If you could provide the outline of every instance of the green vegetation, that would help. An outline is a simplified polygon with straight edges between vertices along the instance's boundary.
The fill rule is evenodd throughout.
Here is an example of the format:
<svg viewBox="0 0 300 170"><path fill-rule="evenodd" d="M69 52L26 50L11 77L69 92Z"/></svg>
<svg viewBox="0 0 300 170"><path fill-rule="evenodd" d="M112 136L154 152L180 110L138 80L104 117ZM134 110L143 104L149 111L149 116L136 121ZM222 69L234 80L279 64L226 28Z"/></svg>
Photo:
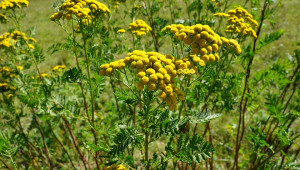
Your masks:
<svg viewBox="0 0 300 170"><path fill-rule="evenodd" d="M295 7L300 5L299 0L244 0L240 1L230 0L84 0L49 1L36 0L0 0L0 168L15 169L202 169L299 169L300 137L299 125L300 107L300 44L298 31L300 13Z"/></svg>

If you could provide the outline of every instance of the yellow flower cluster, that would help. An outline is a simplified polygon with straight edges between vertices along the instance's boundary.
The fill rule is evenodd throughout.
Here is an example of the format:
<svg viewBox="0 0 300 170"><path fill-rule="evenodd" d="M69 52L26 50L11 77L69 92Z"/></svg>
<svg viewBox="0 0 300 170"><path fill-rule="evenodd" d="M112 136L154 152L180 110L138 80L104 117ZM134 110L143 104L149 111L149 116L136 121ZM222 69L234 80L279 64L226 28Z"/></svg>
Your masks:
<svg viewBox="0 0 300 170"><path fill-rule="evenodd" d="M118 7L121 3L127 2L125 1L127 0L112 0L113 9L114 8Z"/></svg>
<svg viewBox="0 0 300 170"><path fill-rule="evenodd" d="M142 20L140 19L135 20L132 24L131 22L129 25L129 28L132 32L132 34L136 34L139 37L145 35L150 31L152 31L152 28L148 25Z"/></svg>
<svg viewBox="0 0 300 170"><path fill-rule="evenodd" d="M12 71L9 67L3 66L5 67L0 68L0 72L4 72L8 73Z"/></svg>
<svg viewBox="0 0 300 170"><path fill-rule="evenodd" d="M142 6L144 5L138 5L132 8L136 10L144 7Z"/></svg>
<svg viewBox="0 0 300 170"><path fill-rule="evenodd" d="M237 43L239 42L233 39L228 39L224 37L221 37L221 39L224 45L225 44L227 46L228 46L233 49L234 49L237 54L240 54L241 53L241 49L239 44Z"/></svg>
<svg viewBox="0 0 300 170"><path fill-rule="evenodd" d="M95 0L67 0L60 6L59 7L59 12L53 14L50 18L53 21L58 20L63 17L64 18L68 20L72 19L74 14L77 18L81 18L90 19L101 16L104 16L111 12L110 11L105 4L99 2Z"/></svg>
<svg viewBox="0 0 300 170"><path fill-rule="evenodd" d="M84 26L88 26L92 24L92 20L90 19L82 19L82 23ZM80 32L80 26L81 25L77 24L77 31Z"/></svg>
<svg viewBox="0 0 300 170"><path fill-rule="evenodd" d="M134 52L128 53L126 57L122 59L112 62L109 64L105 64L100 67L100 76L110 75L117 69L122 69L128 66L136 71L137 76L140 80L137 85L139 90L143 90L146 86L151 91L160 90L158 97L164 100L169 107L169 110L177 110L177 101L185 99L182 91L174 85L176 77L183 75L189 77L194 74L198 72L197 68L193 64L193 62L189 60L189 58L185 57L181 59L177 59L169 55L166 56L156 52L148 52L136 50Z"/></svg>
<svg viewBox="0 0 300 170"><path fill-rule="evenodd" d="M0 92L2 92L10 90L16 90L16 87L8 85L7 83L3 82L1 83L0 84Z"/></svg>
<svg viewBox="0 0 300 170"><path fill-rule="evenodd" d="M217 13L213 16L224 17L228 18L227 22L229 24L226 29L226 32L231 32L240 34L245 35L249 35L255 37L253 38L257 38L256 32L255 32L253 28L256 28L258 25L257 21L254 20L252 15L245 10L244 8L240 7L237 8L232 10L229 10L227 14L225 13Z"/></svg>
<svg viewBox="0 0 300 170"><path fill-rule="evenodd" d="M213 62L220 59L219 55L217 53L222 43L220 36L213 31L208 25L204 25L198 24L191 26L185 26L181 24L171 24L173 25L169 25L162 29L162 32L168 31L175 36L177 40L182 41L186 44L191 46L191 58L192 56L194 62L199 64L200 66L204 66L206 62L210 61ZM199 54L201 57L200 59L198 56Z"/></svg>
<svg viewBox="0 0 300 170"><path fill-rule="evenodd" d="M125 33L127 31L124 29L119 29L118 28L117 33Z"/></svg>
<svg viewBox="0 0 300 170"><path fill-rule="evenodd" d="M110 166L109 166L105 169L110 170L127 170L127 168L122 165L112 165Z"/></svg>
<svg viewBox="0 0 300 170"><path fill-rule="evenodd" d="M23 67L21 66L17 66L16 69L12 69L8 67L4 66L0 68L0 73L2 73L2 78L5 77L16 78L19 71L23 70Z"/></svg>
<svg viewBox="0 0 300 170"><path fill-rule="evenodd" d="M4 0L0 2L0 9L12 9L18 7L16 8L28 7L29 2L27 1L29 0Z"/></svg>
<svg viewBox="0 0 300 170"><path fill-rule="evenodd" d="M217 52L223 44L224 40L225 41L226 45L231 46L229 47L234 47L235 51L239 54L241 53L241 49L238 43L236 43L232 46L234 44L228 44L228 39L224 37L221 37L211 29L208 25L204 25L198 24L191 26L185 26L181 24L174 24L166 26L162 30L162 32L167 32L173 35L174 35L174 37L180 41L184 42L186 44L191 46L191 53L190 53L193 61L201 66L204 66L207 61L213 62L220 59L220 58ZM198 57L200 54L200 58Z"/></svg>
<svg viewBox="0 0 300 170"><path fill-rule="evenodd" d="M30 37L29 40L28 39L25 34L26 33L18 32L20 31L15 31L11 33L9 33L7 32L0 36L0 48L8 48L14 46L17 42L19 40L23 40L27 41L27 40L30 42L36 43L36 40L34 38ZM32 44L28 44L29 49L30 48L34 48L34 46Z"/></svg>
<svg viewBox="0 0 300 170"><path fill-rule="evenodd" d="M217 3L216 4L216 5L221 6L225 3L223 3L215 0L210 1L213 2Z"/></svg>
<svg viewBox="0 0 300 170"><path fill-rule="evenodd" d="M7 17L3 14L0 13L0 22L3 23L7 23Z"/></svg>
<svg viewBox="0 0 300 170"><path fill-rule="evenodd" d="M61 70L66 68L66 66L64 65L58 65L54 67L53 66L52 71L56 72L55 71L61 72L59 71L63 71Z"/></svg>

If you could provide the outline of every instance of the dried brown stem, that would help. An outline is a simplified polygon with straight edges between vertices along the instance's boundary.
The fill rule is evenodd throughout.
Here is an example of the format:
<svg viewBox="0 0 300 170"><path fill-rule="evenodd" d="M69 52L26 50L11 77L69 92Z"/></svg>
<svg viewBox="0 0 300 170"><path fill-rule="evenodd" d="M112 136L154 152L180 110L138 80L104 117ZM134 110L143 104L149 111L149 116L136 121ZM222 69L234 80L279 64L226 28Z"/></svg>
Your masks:
<svg viewBox="0 0 300 170"><path fill-rule="evenodd" d="M50 169L54 169L54 166L50 158L50 157L47 147L44 136L44 134L37 120L38 119L35 120L39 131L41 135L44 149L46 156L50 165Z"/></svg>
<svg viewBox="0 0 300 170"><path fill-rule="evenodd" d="M61 116L68 129L69 132L72 138L72 140L76 149L79 154L82 161L84 165L85 169L87 169L86 163L88 166L90 170L91 168L89 164L85 158L83 154L80 150L77 143L76 139L74 135L68 122L64 116L63 115Z"/></svg>
<svg viewBox="0 0 300 170"><path fill-rule="evenodd" d="M51 124L48 122L48 125L54 137L58 143L59 143L63 150L67 155L73 168L76 169L70 156L64 145L62 143L58 138L53 129Z"/></svg>
<svg viewBox="0 0 300 170"><path fill-rule="evenodd" d="M0 160L4 165L7 169L12 170L14 170L3 160L0 156Z"/></svg>

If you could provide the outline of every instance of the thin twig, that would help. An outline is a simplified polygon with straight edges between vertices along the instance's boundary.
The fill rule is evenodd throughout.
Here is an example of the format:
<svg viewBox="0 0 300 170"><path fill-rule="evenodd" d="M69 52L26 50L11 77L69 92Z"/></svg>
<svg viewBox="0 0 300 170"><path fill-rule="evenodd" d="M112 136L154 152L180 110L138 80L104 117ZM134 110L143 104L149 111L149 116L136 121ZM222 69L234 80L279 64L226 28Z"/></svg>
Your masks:
<svg viewBox="0 0 300 170"><path fill-rule="evenodd" d="M84 165L85 169L87 169L86 163L88 166L90 170L91 168L89 164L85 158L83 154L80 150L78 146L77 142L74 135L68 122L64 116L62 114L61 116L62 118L67 127L70 134L72 138L72 140L76 149L79 154L82 161Z"/></svg>

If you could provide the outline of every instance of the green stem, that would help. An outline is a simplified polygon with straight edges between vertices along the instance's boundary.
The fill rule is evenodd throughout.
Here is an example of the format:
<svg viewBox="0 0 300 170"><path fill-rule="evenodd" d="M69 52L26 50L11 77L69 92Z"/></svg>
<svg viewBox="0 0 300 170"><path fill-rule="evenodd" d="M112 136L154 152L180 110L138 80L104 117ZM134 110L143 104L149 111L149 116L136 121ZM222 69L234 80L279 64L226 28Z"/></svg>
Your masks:
<svg viewBox="0 0 300 170"><path fill-rule="evenodd" d="M149 160L148 156L149 144L149 119L150 103L151 101L150 96L150 92L146 91L147 95L146 100L147 98L146 105L146 111L145 126L144 128L145 132L145 156L146 166L146 170L149 170L150 168Z"/></svg>
<svg viewBox="0 0 300 170"><path fill-rule="evenodd" d="M92 129L94 136L94 141L97 146L97 139L95 127L95 106L93 90L91 78L90 73L90 60L89 55L87 49L87 39L85 34L83 28L82 22L80 22L80 28L82 35L82 36L84 43L84 53L86 60L87 65L88 81L89 86L90 90L91 101L92 109ZM95 156L95 160L97 167L98 170L100 169L98 161L98 153L100 152L96 151Z"/></svg>
<svg viewBox="0 0 300 170"><path fill-rule="evenodd" d="M31 50L28 46L29 45L27 40L24 42L26 43L26 47L30 49L28 50L30 54L30 56L34 62L36 68L38 72L40 78L42 78L41 75L40 68L39 70L38 64ZM22 31L19 21L19 17L18 19L15 13L15 11L13 8L13 14L12 12L13 16L14 20L15 18L15 23L18 30L22 33Z"/></svg>
<svg viewBox="0 0 300 170"><path fill-rule="evenodd" d="M181 117L181 114L186 101L186 98L183 102L182 100L182 103L180 107L178 118L180 121ZM188 79L187 86L188 88L190 85L190 79ZM184 96L187 96L187 91L188 91L186 88Z"/></svg>

